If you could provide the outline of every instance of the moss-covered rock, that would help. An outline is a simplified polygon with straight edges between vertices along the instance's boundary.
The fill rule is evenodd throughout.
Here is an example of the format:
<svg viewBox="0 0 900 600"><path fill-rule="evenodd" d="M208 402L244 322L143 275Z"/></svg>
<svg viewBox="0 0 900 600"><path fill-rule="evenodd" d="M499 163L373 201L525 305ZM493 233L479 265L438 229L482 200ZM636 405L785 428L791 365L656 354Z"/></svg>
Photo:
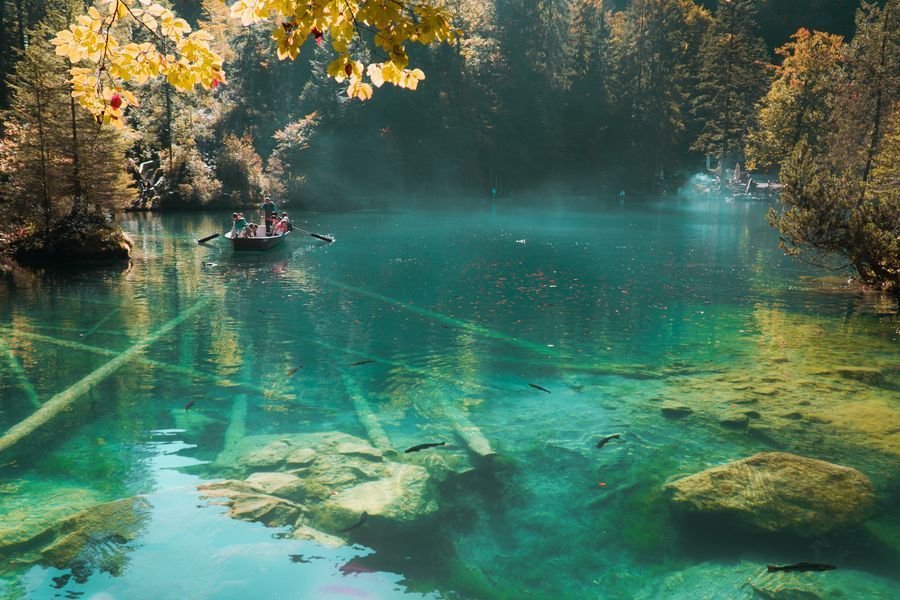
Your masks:
<svg viewBox="0 0 900 600"><path fill-rule="evenodd" d="M861 523L874 514L875 498L874 489L867 477L855 469L786 453L774 452L759 454L677 480L666 485L672 507L678 512L696 515L724 516L753 529L770 532L787 532L803 536L814 536Z"/></svg>
<svg viewBox="0 0 900 600"><path fill-rule="evenodd" d="M56 266L68 266L86 263L124 261L129 259L133 244L127 236L105 212L78 212L67 215L46 228L36 227L22 235L8 241L7 250L18 262L26 264L52 264Z"/></svg>

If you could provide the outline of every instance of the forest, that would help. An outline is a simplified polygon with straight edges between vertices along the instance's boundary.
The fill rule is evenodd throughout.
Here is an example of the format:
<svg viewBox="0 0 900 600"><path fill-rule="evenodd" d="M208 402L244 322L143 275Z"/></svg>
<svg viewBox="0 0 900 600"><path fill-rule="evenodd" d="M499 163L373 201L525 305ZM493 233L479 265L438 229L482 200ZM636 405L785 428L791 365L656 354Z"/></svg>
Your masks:
<svg viewBox="0 0 900 600"><path fill-rule="evenodd" d="M81 0L0 1L0 106L4 111L0 167L0 201L13 208L7 226L50 221L79 205L173 209L257 205L265 195L295 209L336 210L498 196L539 202L546 191L591 197L620 193L672 193L698 173L743 168L784 184L783 210L769 215L789 251L817 258L840 256L869 282L897 281L897 200L898 2L728 0L699 2L692 0L444 0L418 3L445 11L458 33L445 43L411 44L408 59L425 78L415 91L387 85L366 101L350 98L331 70L340 30L311 31L307 43L285 52L271 21L244 26L220 0L184 0L155 4L211 35L210 46L223 61L227 77L185 94L171 75L124 88L139 95L140 106L121 107L123 127L103 127L70 97L71 64L49 42L90 7ZM353 33L363 60L379 53L366 22Z"/></svg>

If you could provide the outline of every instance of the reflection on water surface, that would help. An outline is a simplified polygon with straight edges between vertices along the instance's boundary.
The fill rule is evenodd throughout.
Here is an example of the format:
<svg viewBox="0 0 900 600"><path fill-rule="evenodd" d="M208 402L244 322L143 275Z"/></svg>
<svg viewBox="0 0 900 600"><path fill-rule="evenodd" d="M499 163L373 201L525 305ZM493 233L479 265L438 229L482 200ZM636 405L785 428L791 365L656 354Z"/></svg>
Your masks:
<svg viewBox="0 0 900 600"><path fill-rule="evenodd" d="M900 525L896 516L900 446L899 322L892 302L818 277L780 256L774 234L763 223L764 206L672 201L604 205L591 213L365 214L315 217L307 228L336 236L333 246L297 236L269 254L233 255L223 239L200 248L192 240L220 228L227 215L126 216L137 254L130 268L74 273L19 274L1 285L0 426L5 431L50 399L72 396L70 408L4 455L0 488L1 592L9 597L274 597L659 598L749 598L779 586L851 597L896 597ZM856 467L873 482L880 513L851 531L809 538L728 533L673 516L661 487L669 480L771 449ZM145 498L131 528L94 525L73 547L62 543L99 506L140 495ZM760 575L767 565L801 561L837 564L839 570L781 579ZM411 446L444 441L446 445L404 454ZM596 440L617 433L622 435L597 450Z"/></svg>

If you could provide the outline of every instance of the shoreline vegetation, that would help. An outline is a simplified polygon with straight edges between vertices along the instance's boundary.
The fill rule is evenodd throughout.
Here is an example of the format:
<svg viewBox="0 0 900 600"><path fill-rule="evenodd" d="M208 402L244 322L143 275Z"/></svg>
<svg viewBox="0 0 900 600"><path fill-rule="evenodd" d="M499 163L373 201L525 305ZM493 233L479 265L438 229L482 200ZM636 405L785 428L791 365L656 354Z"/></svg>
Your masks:
<svg viewBox="0 0 900 600"><path fill-rule="evenodd" d="M102 211L72 213L54 222L47 228L36 226L21 228L0 237L0 255L22 266L66 268L110 263L130 260L133 243L111 216Z"/></svg>
<svg viewBox="0 0 900 600"><path fill-rule="evenodd" d="M235 208L230 204L258 205L265 196L293 210L353 210L361 192L382 199L459 197L516 198L530 194L668 194L684 184L696 194L762 196L781 192L768 218L786 252L825 269L847 265L870 287L900 295L900 219L898 120L900 101L900 0L822 7L817 3L740 0L593 0L516 4L506 0L477 0L448 7L424 0L434 11L430 30L396 41L381 64L354 60L360 46L377 42L370 32L353 41L343 26L319 28L333 14L292 16L271 31L253 15L233 15L213 0L173 9L155 4L152 11L179 24L168 43L155 18L135 29L127 12L84 14L81 0L29 3L30 9L4 0L0 17L0 103L0 206L11 229L49 223L80 205L116 210L154 206L167 210ZM150 68L123 51L95 53L107 40L124 49L145 44L158 50ZM186 42L199 58L183 73L166 56L168 45ZM404 32L420 27L399 13L391 16ZM772 182L761 173L780 173Z"/></svg>

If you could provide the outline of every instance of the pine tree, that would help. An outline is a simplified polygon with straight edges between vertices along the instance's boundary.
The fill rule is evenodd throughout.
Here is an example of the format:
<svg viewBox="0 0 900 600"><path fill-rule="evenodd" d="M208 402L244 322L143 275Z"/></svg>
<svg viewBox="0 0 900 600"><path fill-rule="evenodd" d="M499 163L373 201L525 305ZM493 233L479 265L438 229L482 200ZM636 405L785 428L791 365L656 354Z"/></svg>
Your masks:
<svg viewBox="0 0 900 600"><path fill-rule="evenodd" d="M738 154L744 147L747 134L752 127L756 104L765 91L768 79L766 68L767 56L764 44L757 32L755 0L720 0L711 26L703 42L701 53L702 62L694 105L695 116L703 123L701 132L691 149L719 157L720 183L724 191L726 162L730 154Z"/></svg>
<svg viewBox="0 0 900 600"><path fill-rule="evenodd" d="M857 32L850 46L848 61L848 82L836 102L831 121L837 126L825 148L812 148L802 139L794 154L783 165L781 177L785 187L781 196L782 211L769 210L769 223L780 231L783 246L789 253L802 256L818 264L828 264L830 257L840 257L856 270L862 282L900 295L900 129L900 31L897 25L900 0L889 0L883 9L865 2L858 11Z"/></svg>
<svg viewBox="0 0 900 600"><path fill-rule="evenodd" d="M875 157L891 116L898 108L894 105L900 98L900 0L889 0L882 10L875 3L863 2L857 13L857 30L850 45L848 64L848 82L837 96L835 114L836 127L828 152L830 162L839 170L852 172L854 176L861 179L864 188L870 177Z"/></svg>
<svg viewBox="0 0 900 600"><path fill-rule="evenodd" d="M633 168L633 174L651 183L659 172L685 152L680 139L687 126L689 87L695 78L693 57L699 52L697 31L705 31L709 20L708 13L690 2L681 0L632 0L627 9L613 21L613 30L609 45L612 62L606 88L614 93L610 100L622 131L621 138L628 141L622 158Z"/></svg>
<svg viewBox="0 0 900 600"><path fill-rule="evenodd" d="M13 197L21 218L27 222L34 222L39 213L45 227L62 215L92 206L119 206L132 195L124 166L125 141L122 132L99 127L88 113L76 108L70 93L68 63L56 55L48 41L54 33L83 8L79 0L60 0L47 6L47 16L36 28L28 32L29 44L16 66L10 85L12 91L11 106L7 114L9 131L17 134L11 143L16 159L10 173L7 194Z"/></svg>
<svg viewBox="0 0 900 600"><path fill-rule="evenodd" d="M824 151L832 128L832 115L836 94L846 83L844 68L845 48L841 36L801 29L792 36L792 41L777 49L776 53L783 57L782 63L775 68L776 77L760 105L757 127L750 133L746 151L749 168L775 169L790 156L799 142L805 140L814 153Z"/></svg>

